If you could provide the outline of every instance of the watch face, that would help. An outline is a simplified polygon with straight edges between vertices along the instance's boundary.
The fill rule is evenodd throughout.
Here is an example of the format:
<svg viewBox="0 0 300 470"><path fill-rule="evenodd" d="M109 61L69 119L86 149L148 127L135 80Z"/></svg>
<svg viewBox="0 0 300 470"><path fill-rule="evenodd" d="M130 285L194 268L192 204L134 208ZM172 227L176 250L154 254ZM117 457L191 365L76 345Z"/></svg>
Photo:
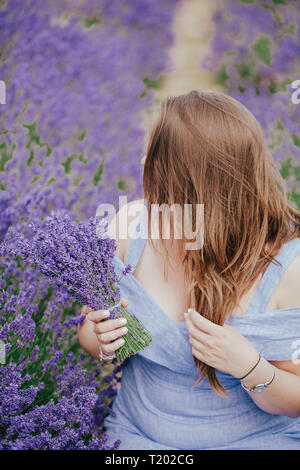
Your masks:
<svg viewBox="0 0 300 470"><path fill-rule="evenodd" d="M264 384L262 384L257 386L250 391L254 392L260 392L264 390L266 388Z"/></svg>

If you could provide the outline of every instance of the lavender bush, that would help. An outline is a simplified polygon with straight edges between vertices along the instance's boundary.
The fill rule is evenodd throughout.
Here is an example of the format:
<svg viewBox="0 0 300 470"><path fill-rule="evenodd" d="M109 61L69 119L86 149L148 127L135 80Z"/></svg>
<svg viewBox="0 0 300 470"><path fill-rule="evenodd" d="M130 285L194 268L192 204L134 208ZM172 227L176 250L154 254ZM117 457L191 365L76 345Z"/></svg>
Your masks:
<svg viewBox="0 0 300 470"><path fill-rule="evenodd" d="M106 232L104 219L93 217L87 223L81 222L78 225L66 211L61 210L52 213L39 226L31 222L28 227L33 233L32 237L28 238L10 226L5 242L2 246L2 252L13 257L20 255L23 259L28 260L58 289L70 294L83 305L85 305L94 310L107 309L111 312L111 318L117 318L123 316L127 319L128 333L124 338L124 345L115 352L118 363L143 349L151 343L151 336L139 321L121 305L119 283L122 277L128 275L131 269L130 265L126 265L119 279L114 268L114 259L116 248L116 241L108 236ZM85 316L81 314L80 323L84 321Z"/></svg>
<svg viewBox="0 0 300 470"><path fill-rule="evenodd" d="M1 268L1 320L0 339L6 343L6 363L0 366L0 415L1 449L109 449L105 442L107 437L103 431L103 419L110 410L110 401L117 392L120 368L115 362L109 371L94 363L79 350L76 332L77 319L72 316L76 304L71 304L66 294L57 291L53 297L53 289L41 277L37 278L36 271L30 265L22 264L19 258L13 259L8 256ZM102 390L101 401L98 396L98 389ZM118 447L118 441L114 447Z"/></svg>
<svg viewBox="0 0 300 470"><path fill-rule="evenodd" d="M66 208L82 216L93 216L101 197L111 202L117 202L117 196L125 191L130 199L141 195L140 159L143 148L145 134L141 124L141 112L151 104L155 95L155 89L162 83L162 73L167 66L164 50L171 43L171 36L168 30L177 1L169 0L154 2L149 0L121 1L110 2L105 0L82 2L78 0L63 4L59 0L43 1L38 9L35 1L11 0L5 9L0 10L1 50L1 79L6 82L7 94L7 104L2 107L1 125L2 131L0 143L2 154L0 168L0 188L14 190L16 198L32 196L33 200L39 188L50 188L46 195L49 206ZM15 211L14 219L20 214Z"/></svg>
<svg viewBox="0 0 300 470"><path fill-rule="evenodd" d="M299 79L300 35L300 3L295 0L286 1L274 0L227 0L221 3L214 15L215 34L211 46L211 51L206 57L203 65L213 72L219 84L223 85L226 91L250 109L263 126L269 147L282 174L287 180L291 196L300 208L300 105L293 104L291 98L294 91L291 87L293 81Z"/></svg>
<svg viewBox="0 0 300 470"><path fill-rule="evenodd" d="M113 2L102 0L62 2L58 0L12 0L0 3L0 48L1 78L6 84L6 105L0 106L0 241L4 240L10 226L30 240L32 236L30 223L39 225L52 210L63 209L70 210L80 219L94 215L99 201L116 202L118 195L125 192L130 199L141 195L140 158L143 149L144 131L140 126L142 111L150 105L168 67L166 51L172 40L170 25L177 0L117 0ZM106 414L111 412L111 404L120 382L121 368L115 361L103 368L82 351L78 343L76 328L81 304L77 301L71 302L69 293L53 287L29 262L7 253L1 256L0 273L0 339L5 346L6 357L0 359L0 447L6 449L108 449L103 421ZM10 247L15 247L16 239L11 238Z"/></svg>

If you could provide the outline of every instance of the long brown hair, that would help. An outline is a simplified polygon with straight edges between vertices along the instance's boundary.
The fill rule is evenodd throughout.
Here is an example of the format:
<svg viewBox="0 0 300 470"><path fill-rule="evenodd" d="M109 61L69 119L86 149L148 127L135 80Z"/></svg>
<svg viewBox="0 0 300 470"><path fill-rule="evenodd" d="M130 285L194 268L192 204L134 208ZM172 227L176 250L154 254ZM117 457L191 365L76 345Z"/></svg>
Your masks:
<svg viewBox="0 0 300 470"><path fill-rule="evenodd" d="M285 184L267 148L260 125L250 111L232 97L219 92L194 90L189 93L165 99L160 105L158 115L149 135L143 179L145 199L148 205L148 233L150 245L156 249L151 238L151 204L178 204L183 208L185 204L204 204L204 246L196 251L184 249L185 239L176 240L176 253L184 264L185 271L191 280L188 295L189 305L210 321L222 326L238 304L243 295L247 292L277 254L284 243L300 235L300 212L289 201ZM207 377L212 388L219 394L224 394L225 390L218 380L214 369L194 358L200 378L195 385ZM160 224L160 243L164 248L167 257L168 250L162 237Z"/></svg>

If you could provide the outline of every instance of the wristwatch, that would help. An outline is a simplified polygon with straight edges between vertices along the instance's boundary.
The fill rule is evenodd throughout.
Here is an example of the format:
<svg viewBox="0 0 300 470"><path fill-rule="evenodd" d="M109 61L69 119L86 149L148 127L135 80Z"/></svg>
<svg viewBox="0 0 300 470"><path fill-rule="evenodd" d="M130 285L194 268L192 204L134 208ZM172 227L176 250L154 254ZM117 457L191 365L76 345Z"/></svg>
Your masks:
<svg viewBox="0 0 300 470"><path fill-rule="evenodd" d="M273 365L273 373L271 379L265 383L259 384L251 388L248 388L244 386L242 382L241 383L242 387L248 392L260 392L266 389L273 381L275 377L275 368Z"/></svg>

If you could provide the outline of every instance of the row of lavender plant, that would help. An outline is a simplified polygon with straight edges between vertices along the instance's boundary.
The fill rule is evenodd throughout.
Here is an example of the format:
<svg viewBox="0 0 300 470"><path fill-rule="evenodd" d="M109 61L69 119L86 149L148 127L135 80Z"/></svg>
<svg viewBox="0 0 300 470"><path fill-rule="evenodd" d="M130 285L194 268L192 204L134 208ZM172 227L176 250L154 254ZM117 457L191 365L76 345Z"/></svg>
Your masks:
<svg viewBox="0 0 300 470"><path fill-rule="evenodd" d="M3 241L11 224L28 236L29 221L39 223L51 210L63 208L71 211L80 219L94 215L99 202L116 202L118 194L125 192L130 199L141 194L140 159L144 144L144 132L140 125L143 110L150 105L169 65L166 51L172 41L171 22L178 0L117 0L113 2L102 0L62 2L55 0L11 0L0 5L1 80L6 82L6 104L1 106L0 165L0 237ZM118 442L108 445L104 431L103 420L117 391L121 370L116 364L102 368L84 354L77 341L76 327L80 304L70 301L68 294L56 290L27 262L6 256L0 262L0 345L5 347L5 357L1 357L0 372L0 449L104 449L118 446Z"/></svg>
<svg viewBox="0 0 300 470"><path fill-rule="evenodd" d="M299 62L300 54L300 2L295 0L227 0L219 3L213 18L215 29L210 51L201 65L212 71L215 75L217 82L222 85L232 95L244 104L251 110L262 125L272 154L283 176L287 180L291 195L300 208L300 104L293 103L292 97L296 90L291 85L296 80L300 80Z"/></svg>

